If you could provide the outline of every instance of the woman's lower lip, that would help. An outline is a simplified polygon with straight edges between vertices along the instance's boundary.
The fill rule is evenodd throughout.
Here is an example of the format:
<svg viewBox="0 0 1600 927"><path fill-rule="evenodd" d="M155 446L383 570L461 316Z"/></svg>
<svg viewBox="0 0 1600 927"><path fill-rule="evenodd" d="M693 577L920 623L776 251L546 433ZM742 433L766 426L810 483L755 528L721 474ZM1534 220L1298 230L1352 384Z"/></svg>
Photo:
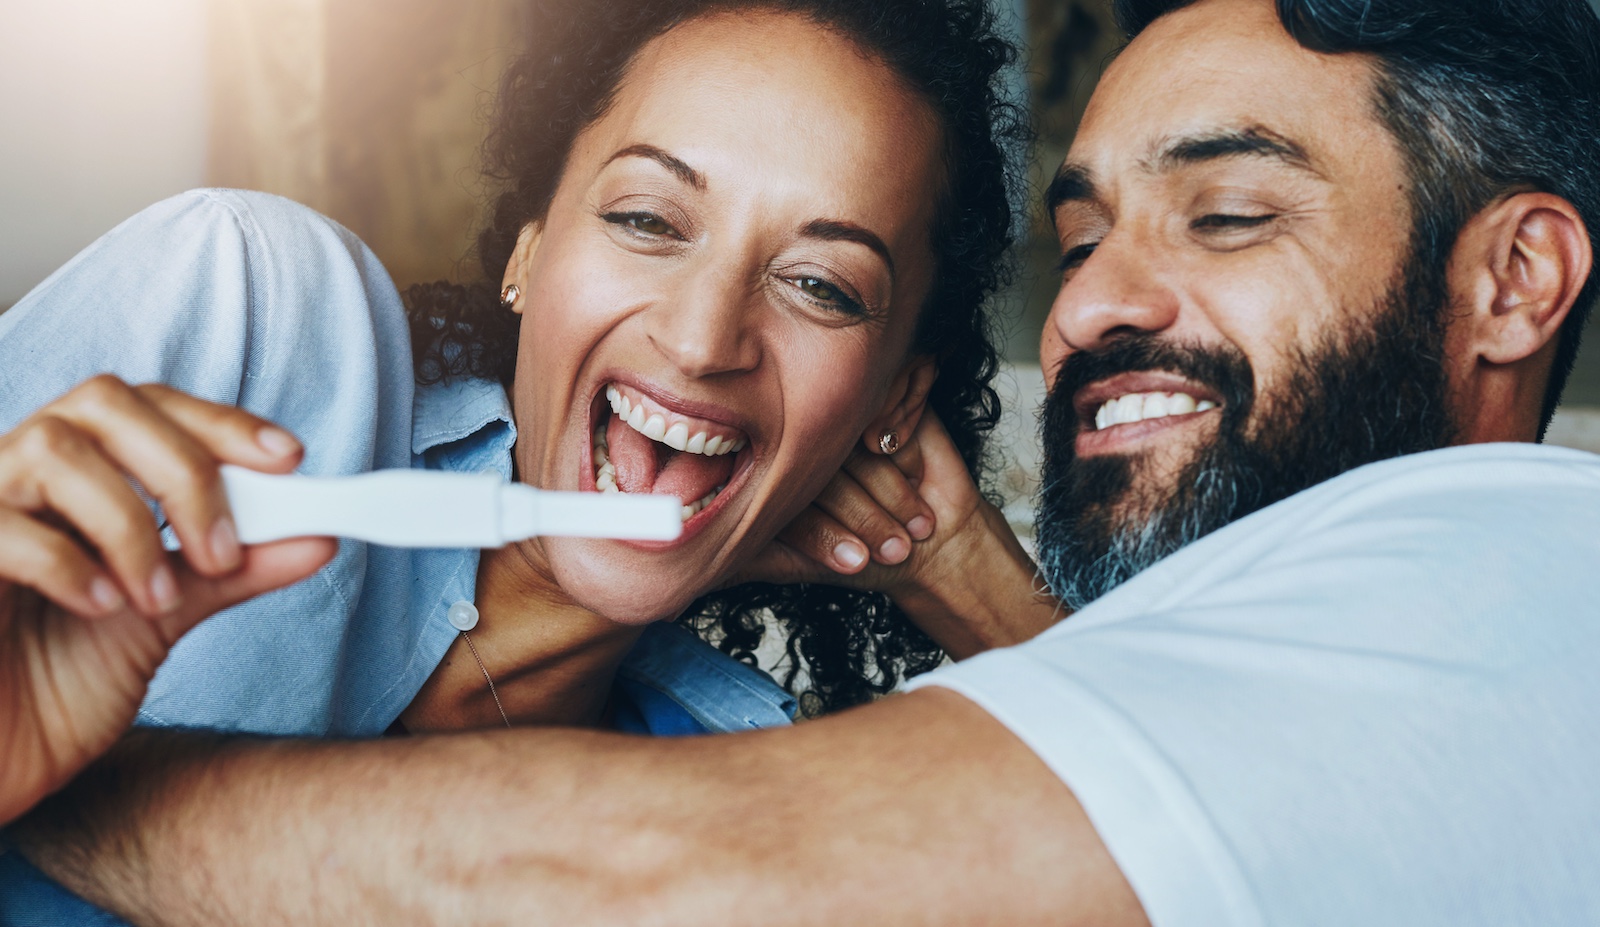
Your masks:
<svg viewBox="0 0 1600 927"><path fill-rule="evenodd" d="M1102 430L1080 430L1075 440L1074 455L1080 458L1130 452L1145 444L1158 439L1165 433L1197 424L1204 417L1219 413L1220 409L1203 411L1113 426Z"/></svg>

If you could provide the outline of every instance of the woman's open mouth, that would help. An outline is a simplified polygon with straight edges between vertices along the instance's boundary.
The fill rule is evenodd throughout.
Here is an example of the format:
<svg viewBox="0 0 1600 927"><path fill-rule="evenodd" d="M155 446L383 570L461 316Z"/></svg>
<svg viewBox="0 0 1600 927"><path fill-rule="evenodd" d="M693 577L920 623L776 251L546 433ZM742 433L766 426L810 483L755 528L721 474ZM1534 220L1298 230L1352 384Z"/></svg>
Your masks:
<svg viewBox="0 0 1600 927"><path fill-rule="evenodd" d="M675 495L682 504L682 517L686 523L713 505L749 457L740 453L749 445L748 437L735 427L668 408L633 387L612 381L602 392L609 410L602 406L593 427L592 460L594 488L601 492L649 493Z"/></svg>

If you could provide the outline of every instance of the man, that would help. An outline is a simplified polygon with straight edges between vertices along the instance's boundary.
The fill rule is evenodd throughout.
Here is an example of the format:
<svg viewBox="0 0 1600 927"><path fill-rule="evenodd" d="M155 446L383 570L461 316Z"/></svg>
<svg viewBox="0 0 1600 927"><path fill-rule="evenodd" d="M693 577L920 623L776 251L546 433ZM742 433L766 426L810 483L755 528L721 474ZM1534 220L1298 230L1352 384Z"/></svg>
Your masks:
<svg viewBox="0 0 1600 927"><path fill-rule="evenodd" d="M1356 5L1256 0L1145 1L1120 7L1133 41L1106 74L1048 199L1063 251L1063 284L1045 337L1047 478L1041 509L1041 560L1054 588L1083 612L1035 640L925 676L911 693L792 730L667 742L567 731L519 731L363 744L217 742L170 754L155 768L114 755L20 835L39 864L88 897L146 923L495 922L571 923L1420 924L1585 923L1600 920L1600 797L1591 786L1600 758L1590 728L1600 644L1590 569L1600 551L1600 464L1590 455L1532 447L1554 408L1596 288L1588 227L1600 214L1600 24L1582 0L1504 4L1483 0L1393 0Z"/></svg>

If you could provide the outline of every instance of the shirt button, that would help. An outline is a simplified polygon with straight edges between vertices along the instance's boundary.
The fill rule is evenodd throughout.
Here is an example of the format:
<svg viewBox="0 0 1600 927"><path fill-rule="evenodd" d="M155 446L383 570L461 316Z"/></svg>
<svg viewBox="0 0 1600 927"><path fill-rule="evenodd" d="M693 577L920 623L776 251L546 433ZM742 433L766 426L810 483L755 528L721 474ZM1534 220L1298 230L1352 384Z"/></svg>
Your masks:
<svg viewBox="0 0 1600 927"><path fill-rule="evenodd" d="M461 631L469 631L476 627L479 619L479 613L475 606L470 602L463 600L452 604L447 612L447 619L452 626Z"/></svg>

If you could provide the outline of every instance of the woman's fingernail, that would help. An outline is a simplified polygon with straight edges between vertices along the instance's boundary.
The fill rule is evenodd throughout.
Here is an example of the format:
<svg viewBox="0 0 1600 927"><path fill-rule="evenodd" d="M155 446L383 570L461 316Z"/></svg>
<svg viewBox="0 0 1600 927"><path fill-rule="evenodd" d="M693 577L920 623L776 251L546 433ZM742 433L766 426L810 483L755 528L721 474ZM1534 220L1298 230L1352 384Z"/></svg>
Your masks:
<svg viewBox="0 0 1600 927"><path fill-rule="evenodd" d="M907 529L913 538L920 540L924 540L932 535L933 527L932 520L926 516L918 515L907 524Z"/></svg>
<svg viewBox="0 0 1600 927"><path fill-rule="evenodd" d="M236 530L232 518L225 515L217 521L212 530L210 540L212 554L218 566L224 569L232 569L238 565L241 553Z"/></svg>
<svg viewBox="0 0 1600 927"><path fill-rule="evenodd" d="M838 562L847 568L854 569L864 564L866 560L866 552L861 546L853 542L840 542L833 550L833 554Z"/></svg>
<svg viewBox="0 0 1600 927"><path fill-rule="evenodd" d="M155 570L150 581L150 593L159 611L165 613L173 611L179 603L179 593L174 573L168 565L162 563Z"/></svg>
<svg viewBox="0 0 1600 927"><path fill-rule="evenodd" d="M281 429L269 426L261 428L257 433L256 437L258 445L269 453L278 456L289 456L299 452L301 448L300 443L289 433Z"/></svg>
<svg viewBox="0 0 1600 927"><path fill-rule="evenodd" d="M910 551L910 545L905 539L893 537L883 543L880 547L880 556L889 563L898 563L905 559Z"/></svg>
<svg viewBox="0 0 1600 927"><path fill-rule="evenodd" d="M124 607L125 601L120 591L114 583L105 577L98 577L90 583L89 593L92 600L99 609L104 612L114 612Z"/></svg>

